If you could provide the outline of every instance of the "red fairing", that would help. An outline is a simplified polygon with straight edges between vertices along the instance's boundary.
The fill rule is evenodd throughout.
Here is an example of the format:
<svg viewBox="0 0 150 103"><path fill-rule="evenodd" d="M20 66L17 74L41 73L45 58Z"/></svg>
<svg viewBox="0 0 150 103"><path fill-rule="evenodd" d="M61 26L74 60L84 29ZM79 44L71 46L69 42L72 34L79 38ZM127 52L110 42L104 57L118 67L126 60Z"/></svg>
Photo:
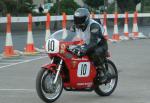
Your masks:
<svg viewBox="0 0 150 103"><path fill-rule="evenodd" d="M92 87L93 85L93 81L96 76L96 70L94 66L92 64L88 59L87 57L83 58L79 58L81 59L77 58L72 58L71 60L71 64L68 60L68 62L66 62L67 67L68 66L70 77L70 86L77 89L80 89L88 87ZM67 83L66 86L67 88ZM87 67L88 66L90 67Z"/></svg>
<svg viewBox="0 0 150 103"><path fill-rule="evenodd" d="M94 86L94 81L93 83L95 76L96 78L96 69L87 56L81 57L83 58L78 58L78 57L74 55L73 54L71 58L66 58L66 55L71 53L67 51L66 48L69 45L75 45L81 43L81 42L77 41L79 42L60 42L60 52L58 53L48 54L50 58L57 57L61 58L65 64L68 70L69 74L69 80L71 81L64 83L64 87L67 87L79 89L86 88L90 88ZM59 65L53 64L49 64L42 67L43 68L54 71L55 73L55 70L51 67L56 67ZM60 75L63 76L64 79L66 75L62 74ZM62 70L63 72L63 67Z"/></svg>

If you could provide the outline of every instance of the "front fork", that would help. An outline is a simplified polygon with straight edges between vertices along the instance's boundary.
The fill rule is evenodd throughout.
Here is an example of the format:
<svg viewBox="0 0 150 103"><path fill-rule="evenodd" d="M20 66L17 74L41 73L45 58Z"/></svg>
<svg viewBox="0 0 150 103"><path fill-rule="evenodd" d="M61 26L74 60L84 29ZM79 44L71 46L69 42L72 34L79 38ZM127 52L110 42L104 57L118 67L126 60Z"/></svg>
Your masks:
<svg viewBox="0 0 150 103"><path fill-rule="evenodd" d="M60 73L61 68L62 66L63 60L61 59L59 64L58 67L55 78L53 82L53 84L55 84L57 80Z"/></svg>

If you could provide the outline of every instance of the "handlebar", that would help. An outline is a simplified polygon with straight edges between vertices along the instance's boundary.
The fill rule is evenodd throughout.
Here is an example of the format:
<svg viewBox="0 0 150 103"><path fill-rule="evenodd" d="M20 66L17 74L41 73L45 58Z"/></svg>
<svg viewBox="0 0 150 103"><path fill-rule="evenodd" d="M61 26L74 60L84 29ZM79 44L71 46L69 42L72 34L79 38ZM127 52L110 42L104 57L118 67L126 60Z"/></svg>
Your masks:
<svg viewBox="0 0 150 103"><path fill-rule="evenodd" d="M77 45L71 45L66 48L67 50L68 51L74 54L75 55L76 53L77 55L80 50L77 50Z"/></svg>

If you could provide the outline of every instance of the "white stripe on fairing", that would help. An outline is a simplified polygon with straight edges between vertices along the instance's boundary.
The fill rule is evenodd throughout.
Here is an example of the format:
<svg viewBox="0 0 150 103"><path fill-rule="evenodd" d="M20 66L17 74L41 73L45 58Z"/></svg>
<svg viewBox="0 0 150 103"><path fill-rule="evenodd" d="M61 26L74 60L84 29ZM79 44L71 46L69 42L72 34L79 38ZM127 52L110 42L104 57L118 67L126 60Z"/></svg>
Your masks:
<svg viewBox="0 0 150 103"><path fill-rule="evenodd" d="M13 45L12 40L12 38L11 33L7 33L6 36L6 42L5 46L12 46Z"/></svg>
<svg viewBox="0 0 150 103"><path fill-rule="evenodd" d="M33 38L32 31L28 31L27 42L27 44L33 44Z"/></svg>
<svg viewBox="0 0 150 103"><path fill-rule="evenodd" d="M0 69L8 67L17 65L30 62L34 61L45 58L48 56L43 56L45 57L41 57L32 59L19 62L7 65L3 66L0 67Z"/></svg>

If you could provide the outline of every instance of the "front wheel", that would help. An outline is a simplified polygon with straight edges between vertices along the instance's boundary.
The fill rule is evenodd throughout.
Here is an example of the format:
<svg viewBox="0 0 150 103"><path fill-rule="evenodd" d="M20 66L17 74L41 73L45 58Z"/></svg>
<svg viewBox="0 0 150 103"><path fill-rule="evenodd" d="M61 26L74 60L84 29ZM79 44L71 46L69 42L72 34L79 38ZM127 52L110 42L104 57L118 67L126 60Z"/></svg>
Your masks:
<svg viewBox="0 0 150 103"><path fill-rule="evenodd" d="M36 90L38 95L43 101L47 103L51 103L57 100L61 94L63 89L63 84L61 76L58 76L57 82L54 84L53 83L54 79L56 74L50 71L51 70L41 69L38 74L36 80Z"/></svg>
<svg viewBox="0 0 150 103"><path fill-rule="evenodd" d="M115 89L117 85L118 79L118 72L116 67L112 61L108 60L107 61L108 71L111 75L115 75L115 77L109 80L109 82L101 84L96 86L95 91L98 95L103 96L108 96L112 94Z"/></svg>

